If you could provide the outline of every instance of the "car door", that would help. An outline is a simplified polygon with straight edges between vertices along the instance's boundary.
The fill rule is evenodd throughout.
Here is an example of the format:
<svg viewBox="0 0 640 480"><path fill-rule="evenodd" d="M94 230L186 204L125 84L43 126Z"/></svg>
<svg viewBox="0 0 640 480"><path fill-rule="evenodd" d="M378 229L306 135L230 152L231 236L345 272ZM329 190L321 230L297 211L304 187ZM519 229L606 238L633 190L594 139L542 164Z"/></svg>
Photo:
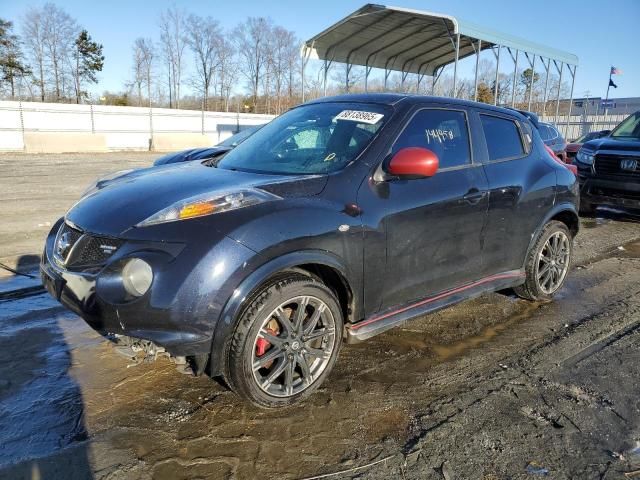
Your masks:
<svg viewBox="0 0 640 480"><path fill-rule="evenodd" d="M522 268L526 252L532 237L545 216L553 205L556 180L554 169L540 158L545 152L536 150L531 126L510 115L493 111L476 110L472 117L473 126L480 132L479 143L483 143L482 153L485 171L489 184L489 211L483 252L485 263L485 275L498 273Z"/></svg>
<svg viewBox="0 0 640 480"><path fill-rule="evenodd" d="M365 240L365 302L368 310L377 303L377 310L404 304L477 279L482 269L482 234L488 207L487 191L488 185L481 165L473 161L467 114L464 109L427 107L416 109L389 150L387 159L406 147L422 147L432 150L439 157L439 169L433 177L414 179L391 179L380 184L364 183L360 197L371 196L360 203L366 205L365 220L380 226L384 230L386 249L386 264L384 272L376 271L366 261L367 249ZM367 278L373 284L384 284L377 299L366 296ZM379 219L371 219L372 212L378 212Z"/></svg>

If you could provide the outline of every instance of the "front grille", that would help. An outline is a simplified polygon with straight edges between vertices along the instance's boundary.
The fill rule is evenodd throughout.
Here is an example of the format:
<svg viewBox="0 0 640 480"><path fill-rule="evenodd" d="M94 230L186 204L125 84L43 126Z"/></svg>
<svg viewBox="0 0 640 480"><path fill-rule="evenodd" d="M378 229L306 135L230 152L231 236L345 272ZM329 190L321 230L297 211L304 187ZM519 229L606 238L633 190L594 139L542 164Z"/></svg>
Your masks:
<svg viewBox="0 0 640 480"><path fill-rule="evenodd" d="M600 174L609 175L622 175L632 177L640 178L640 158L632 156L613 155L603 154L597 154L595 158L595 171ZM632 170L623 169L621 165L624 160L635 161L636 163L636 168Z"/></svg>
<svg viewBox="0 0 640 480"><path fill-rule="evenodd" d="M72 266L92 266L104 264L115 251L124 243L120 240L104 237L91 236L85 235L86 239L77 253L75 252L69 263Z"/></svg>
<svg viewBox="0 0 640 480"><path fill-rule="evenodd" d="M107 237L95 236L81 231L64 223L57 234L53 252L55 260L60 264L70 268L74 268L104 265L109 258L125 243L121 240Z"/></svg>

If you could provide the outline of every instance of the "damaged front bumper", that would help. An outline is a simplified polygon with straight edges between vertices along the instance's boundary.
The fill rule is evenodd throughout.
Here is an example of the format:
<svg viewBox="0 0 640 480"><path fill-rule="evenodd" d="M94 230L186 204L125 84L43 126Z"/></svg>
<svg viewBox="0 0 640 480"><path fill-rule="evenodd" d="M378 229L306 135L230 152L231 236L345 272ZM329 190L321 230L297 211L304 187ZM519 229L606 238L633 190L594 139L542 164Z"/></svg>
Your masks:
<svg viewBox="0 0 640 480"><path fill-rule="evenodd" d="M164 242L126 241L103 266L81 269L64 268L53 254L56 235L63 219L54 226L47 239L40 268L43 285L54 298L81 317L94 329L111 340L119 336L145 341L166 350L171 356L202 358L209 355L214 331L221 311L242 276L242 269L254 252L224 236L215 240L213 246L196 242L193 246ZM124 264L132 258L140 258L152 266L154 279L148 291L136 299L123 293L121 273Z"/></svg>

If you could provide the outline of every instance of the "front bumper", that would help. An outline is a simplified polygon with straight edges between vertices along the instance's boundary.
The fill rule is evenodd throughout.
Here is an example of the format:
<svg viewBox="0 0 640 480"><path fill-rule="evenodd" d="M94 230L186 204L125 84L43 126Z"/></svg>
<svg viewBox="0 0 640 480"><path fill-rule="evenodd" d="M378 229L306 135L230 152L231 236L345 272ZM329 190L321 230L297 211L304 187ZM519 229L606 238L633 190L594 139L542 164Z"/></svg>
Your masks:
<svg viewBox="0 0 640 480"><path fill-rule="evenodd" d="M104 335L117 334L149 341L165 348L171 355L182 356L209 354L216 323L226 302L247 272L245 271L254 252L223 235L211 244L204 241L189 245L134 241L127 242L101 267L81 271L66 269L55 260L52 254L57 231L63 221L59 221L48 236L40 268L43 285L54 298L81 317L94 329ZM151 265L154 273L152 285L146 293L138 298L124 296L119 272L126 261L131 257L141 258Z"/></svg>
<svg viewBox="0 0 640 480"><path fill-rule="evenodd" d="M579 170L579 180L581 192L581 201L594 207L599 206L606 206L629 211L636 213L640 210L640 182L636 180L631 180L623 178L616 178L602 177L592 174L591 169L588 170L584 168Z"/></svg>

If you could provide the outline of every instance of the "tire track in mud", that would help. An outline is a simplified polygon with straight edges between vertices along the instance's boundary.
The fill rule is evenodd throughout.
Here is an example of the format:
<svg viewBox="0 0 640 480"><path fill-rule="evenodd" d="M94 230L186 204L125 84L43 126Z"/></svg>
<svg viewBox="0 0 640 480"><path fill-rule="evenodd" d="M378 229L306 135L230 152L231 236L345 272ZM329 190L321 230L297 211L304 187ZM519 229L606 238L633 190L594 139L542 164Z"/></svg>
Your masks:
<svg viewBox="0 0 640 480"><path fill-rule="evenodd" d="M435 432L445 432L475 409L489 403L497 402L496 397L518 396L517 390L529 390L538 396L540 405L522 408L518 414L535 423L537 428L547 428L561 431L567 429L582 433L581 427L570 415L559 411L546 399L545 392L553 391L591 408L609 411L622 422L630 422L616 408L607 396L576 385L557 382L549 379L555 371L574 368L592 357L640 331L640 302L636 300L640 291L640 278L637 267L640 263L636 259L627 268L611 275L605 280L587 282L587 287L582 289L582 296L588 296L588 290L607 283L615 283L618 288L614 295L610 294L609 301L587 311L579 312L564 326L530 348L503 358L498 367L475 378L475 385L467 383L465 393L456 397L444 396L440 399L429 403L426 414L415 413L413 419L414 426L395 465L390 465L383 471L370 471L357 478L383 478L396 473L404 478L424 478L425 473L435 474L434 478L446 478L438 472L446 458L435 456L432 443ZM610 258L591 263L589 275L596 273L601 265L617 261ZM537 321L536 316L551 317L552 313L541 311L547 306L535 310L528 323ZM626 289L620 289L620 278L627 278ZM598 464L609 470L610 464L605 461ZM583 345L576 349L574 344L578 339ZM598 470L593 478L599 478L602 473ZM550 310L554 311L554 304L548 304ZM524 325L516 325L516 330Z"/></svg>

